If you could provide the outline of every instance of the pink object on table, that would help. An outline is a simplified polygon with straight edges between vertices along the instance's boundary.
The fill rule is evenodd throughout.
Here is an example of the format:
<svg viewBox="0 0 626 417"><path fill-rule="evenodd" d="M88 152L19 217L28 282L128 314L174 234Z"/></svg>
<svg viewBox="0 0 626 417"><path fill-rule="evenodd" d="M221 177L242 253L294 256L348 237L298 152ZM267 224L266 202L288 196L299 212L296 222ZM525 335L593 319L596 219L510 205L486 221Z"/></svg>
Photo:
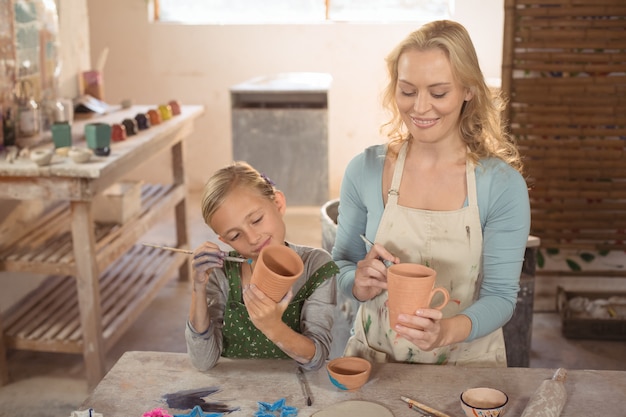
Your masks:
<svg viewBox="0 0 626 417"><path fill-rule="evenodd" d="M142 417L172 417L171 415L167 413L167 411L160 408L156 408L148 412L144 413L143 413Z"/></svg>

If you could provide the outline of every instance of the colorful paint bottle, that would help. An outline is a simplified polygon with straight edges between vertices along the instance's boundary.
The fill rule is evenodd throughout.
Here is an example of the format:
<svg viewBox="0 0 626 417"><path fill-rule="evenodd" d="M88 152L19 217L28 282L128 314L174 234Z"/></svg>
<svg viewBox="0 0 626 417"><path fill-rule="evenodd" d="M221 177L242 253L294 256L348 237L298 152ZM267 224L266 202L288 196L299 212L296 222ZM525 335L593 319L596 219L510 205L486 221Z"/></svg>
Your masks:
<svg viewBox="0 0 626 417"><path fill-rule="evenodd" d="M167 104L164 104L159 106L158 110L162 120L164 121L168 120L172 118L172 111L171 106Z"/></svg>

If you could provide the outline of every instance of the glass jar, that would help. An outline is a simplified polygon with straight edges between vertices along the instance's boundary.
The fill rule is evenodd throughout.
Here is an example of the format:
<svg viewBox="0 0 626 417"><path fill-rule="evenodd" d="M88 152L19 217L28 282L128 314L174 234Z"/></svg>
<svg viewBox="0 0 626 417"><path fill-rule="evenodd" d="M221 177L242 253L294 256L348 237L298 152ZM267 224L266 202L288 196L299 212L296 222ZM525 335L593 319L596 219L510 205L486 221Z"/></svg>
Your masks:
<svg viewBox="0 0 626 417"><path fill-rule="evenodd" d="M32 90L30 82L26 80L22 80L19 85L19 91L17 95L17 138L34 136L41 132L41 112L39 106L32 95Z"/></svg>

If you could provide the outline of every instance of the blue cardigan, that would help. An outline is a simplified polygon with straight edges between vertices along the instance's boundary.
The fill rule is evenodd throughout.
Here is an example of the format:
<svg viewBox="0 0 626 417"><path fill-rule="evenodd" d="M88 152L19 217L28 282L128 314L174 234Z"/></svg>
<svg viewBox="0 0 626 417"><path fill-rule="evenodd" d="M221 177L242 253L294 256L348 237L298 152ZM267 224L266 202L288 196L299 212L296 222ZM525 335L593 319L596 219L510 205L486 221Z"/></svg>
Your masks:
<svg viewBox="0 0 626 417"><path fill-rule="evenodd" d="M521 174L500 159L491 158L480 161L475 170L476 176L477 196L483 235L482 273L483 277L478 300L462 312L472 321L472 330L466 342L486 335L505 325L512 316L516 305L521 269L530 228L530 209L527 185ZM359 235L364 233L370 240L374 240L384 209L382 197L382 175L387 145L374 145L352 159L346 169L341 188L337 232L332 254L340 270L337 282L340 291L353 299L352 290L357 262L365 257L366 249Z"/></svg>

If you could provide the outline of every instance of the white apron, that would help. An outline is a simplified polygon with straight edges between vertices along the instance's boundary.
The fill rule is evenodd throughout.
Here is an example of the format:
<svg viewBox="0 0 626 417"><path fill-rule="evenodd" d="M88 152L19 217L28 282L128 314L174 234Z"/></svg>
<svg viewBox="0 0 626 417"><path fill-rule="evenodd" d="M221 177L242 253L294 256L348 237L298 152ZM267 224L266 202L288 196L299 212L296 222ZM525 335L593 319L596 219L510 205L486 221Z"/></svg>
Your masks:
<svg viewBox="0 0 626 417"><path fill-rule="evenodd" d="M406 142L399 152L387 201L375 240L403 262L421 263L430 267L437 272L436 286L444 287L449 291L450 301L442 311L445 318L454 316L472 304L478 297L482 275L482 232L477 201L474 163L466 162L468 206L454 211L430 211L399 206L397 202L407 147ZM355 318L354 331L345 348L344 356L360 356L375 362L397 362L475 366L506 366L506 352L501 328L488 335L470 342L454 344L425 352L397 334L389 325L387 304L387 290L376 297L360 305ZM433 298L432 305L440 304L439 294Z"/></svg>

